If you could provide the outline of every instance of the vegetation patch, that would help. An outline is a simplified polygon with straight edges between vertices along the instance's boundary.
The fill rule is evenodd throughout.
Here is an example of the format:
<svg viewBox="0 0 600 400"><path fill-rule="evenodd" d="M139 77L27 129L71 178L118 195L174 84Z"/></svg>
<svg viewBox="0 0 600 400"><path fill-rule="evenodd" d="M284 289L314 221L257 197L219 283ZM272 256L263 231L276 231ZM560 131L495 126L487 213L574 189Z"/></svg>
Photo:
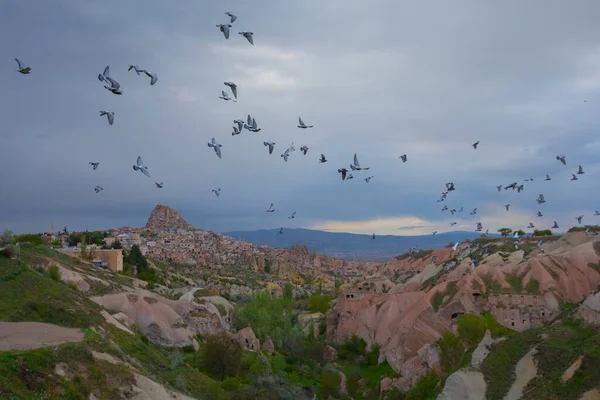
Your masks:
<svg viewBox="0 0 600 400"><path fill-rule="evenodd" d="M484 376L487 385L486 396L488 400L500 400L504 398L515 378L515 367L517 363L538 341L538 337L539 333L543 332L543 327L526 331L510 337L506 340L493 344L491 352L482 364L481 370Z"/></svg>
<svg viewBox="0 0 600 400"><path fill-rule="evenodd" d="M450 302L454 296L458 291L456 282L449 282L446 286L445 291L439 291L435 292L431 299L431 304L435 311L437 311L443 305L443 301L446 296L450 296L446 302L446 304Z"/></svg>
<svg viewBox="0 0 600 400"><path fill-rule="evenodd" d="M533 278L531 278L525 287L525 290L529 293L537 293L539 290L539 281Z"/></svg>

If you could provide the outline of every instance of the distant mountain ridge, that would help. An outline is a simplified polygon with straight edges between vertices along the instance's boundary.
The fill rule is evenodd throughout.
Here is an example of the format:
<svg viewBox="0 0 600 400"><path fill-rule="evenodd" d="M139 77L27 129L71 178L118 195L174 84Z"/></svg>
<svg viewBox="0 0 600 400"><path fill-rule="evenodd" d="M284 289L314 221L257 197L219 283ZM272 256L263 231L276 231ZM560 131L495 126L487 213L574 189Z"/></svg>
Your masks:
<svg viewBox="0 0 600 400"><path fill-rule="evenodd" d="M430 235L408 236L384 235L378 235L374 241L371 235L331 232L298 228L300 229L285 229L282 235L277 234L280 229L224 232L222 234L238 240L242 240L257 245L265 245L275 248L287 248L295 244L304 245L311 251L316 251L320 254L328 255L339 259L369 261L384 261L406 252L414 245L420 250L430 250L442 247L455 242L461 242L467 239L473 240L481 235L476 232L459 231Z"/></svg>

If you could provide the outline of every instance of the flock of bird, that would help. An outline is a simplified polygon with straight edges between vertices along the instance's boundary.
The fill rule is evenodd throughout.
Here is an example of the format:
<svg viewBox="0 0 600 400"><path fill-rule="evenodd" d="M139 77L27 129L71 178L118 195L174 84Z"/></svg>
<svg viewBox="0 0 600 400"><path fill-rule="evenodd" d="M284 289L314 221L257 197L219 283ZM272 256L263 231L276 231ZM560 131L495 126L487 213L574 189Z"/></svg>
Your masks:
<svg viewBox="0 0 600 400"><path fill-rule="evenodd" d="M104 88L115 95L123 95L120 84L110 73L110 66L106 66L103 72L98 75L98 81L105 83ZM232 136L236 136L242 133L244 129L255 133L261 131L255 118L248 114L246 120L238 119L234 120ZM354 179L353 173L360 171L369 171L370 167L361 166L356 152L348 169L343 167L337 170L343 182ZM231 91L231 96L223 89L219 98L225 101L238 102L238 86L233 82L225 81L224 85ZM127 71L133 71L139 76L144 75L150 78L150 86L156 85L158 79L158 75L148 70L140 68L136 65L129 65ZM230 12L225 12L229 19L228 23L216 25L227 41L230 36L230 29L238 17ZM507 185L496 185L497 192L510 189L520 194L524 189L524 185L513 182ZM220 160L223 155L223 146L213 137L207 144ZM138 171L150 178L149 170L139 155L133 167L133 171ZM444 202L449 194L456 190L454 182L447 182L445 188L437 202ZM17 58L18 67L17 71L24 75L30 74L32 69ZM112 126L115 121L115 115L113 111L101 110L100 117L106 116L108 123ZM279 156L286 162L295 150L294 142ZM254 33L249 31L242 31L238 34L242 36L254 47ZM444 205L442 212L448 211L453 215L463 212L464 206L457 209ZM269 156L273 153L276 143L271 141L263 141L263 145L268 148ZM309 129L315 127L307 124L299 116L297 128L302 129ZM583 168L579 164L577 172L572 174L571 181L577 181L578 177L584 174ZM566 167L567 164L565 155L557 155L556 159ZM475 222L475 232L483 232L483 226L481 222ZM539 194L536 202L541 205L546 202L543 194ZM211 189L217 198L221 195L221 187ZM322 164L329 162L323 153L318 160ZM94 171L99 167L100 162L89 162ZM300 148L303 155L307 155L309 148L305 145ZM404 164L408 161L407 154L398 156ZM480 140L470 145L475 151L479 148ZM271 213L276 211L272 202L266 212ZM376 176L372 175L363 178L367 184ZM550 229L559 229L559 224L555 220ZM515 247L519 246L521 238L516 234ZM163 182L155 182L156 188L163 189ZM94 189L97 194L104 189L98 185ZM581 215L575 218L580 225L584 216ZM526 229L534 229L535 225L531 221ZM477 208L474 208L469 215L473 216L477 214ZM511 204L504 204L506 211L510 210ZM537 218L543 217L542 211L537 211ZM288 218L294 219L297 212L293 212ZM550 175L546 175L544 181L551 181ZM452 221L449 226L455 226L458 222ZM523 181L532 182L534 178L530 178ZM283 235L283 227L277 233ZM483 235L487 235L490 230L486 229ZM595 211L594 215L600 216L600 212ZM415 251L417 247L412 247L409 251ZM541 240L538 245L541 249ZM373 232L372 239L376 237ZM590 234L588 229L585 234ZM433 235L438 233L434 230ZM455 251L458 243L454 247Z"/></svg>

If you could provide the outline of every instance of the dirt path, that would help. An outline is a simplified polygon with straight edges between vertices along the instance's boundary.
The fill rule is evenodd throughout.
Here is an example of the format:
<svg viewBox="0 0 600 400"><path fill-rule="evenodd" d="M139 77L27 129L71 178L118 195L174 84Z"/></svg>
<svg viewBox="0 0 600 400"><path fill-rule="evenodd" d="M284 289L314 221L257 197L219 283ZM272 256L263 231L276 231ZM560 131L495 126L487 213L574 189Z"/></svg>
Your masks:
<svg viewBox="0 0 600 400"><path fill-rule="evenodd" d="M0 351L21 350L29 350L43 347L54 346L69 342L78 342L84 339L84 334L78 329L65 328L50 324L33 322L0 322Z"/></svg>

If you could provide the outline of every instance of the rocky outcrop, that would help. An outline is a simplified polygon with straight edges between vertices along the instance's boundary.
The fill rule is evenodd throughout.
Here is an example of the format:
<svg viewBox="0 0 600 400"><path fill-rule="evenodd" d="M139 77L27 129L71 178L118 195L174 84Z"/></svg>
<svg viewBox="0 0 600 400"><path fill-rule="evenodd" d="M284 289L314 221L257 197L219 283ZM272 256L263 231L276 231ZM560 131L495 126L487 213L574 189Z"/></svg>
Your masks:
<svg viewBox="0 0 600 400"><path fill-rule="evenodd" d="M600 291L589 295L577 310L577 315L585 321L585 322L596 325L600 325Z"/></svg>
<svg viewBox="0 0 600 400"><path fill-rule="evenodd" d="M231 334L232 338L236 340L246 350L254 352L260 350L261 348L259 339L256 337L250 325L242 329L236 333Z"/></svg>
<svg viewBox="0 0 600 400"><path fill-rule="evenodd" d="M195 229L193 226L186 222L184 218L175 210L169 207L158 204L153 210L144 228L155 231L160 231L170 229L180 229L188 231L191 231Z"/></svg>
<svg viewBox="0 0 600 400"><path fill-rule="evenodd" d="M268 355L272 355L275 349L275 347L270 337L268 335L260 348L268 354Z"/></svg>
<svg viewBox="0 0 600 400"><path fill-rule="evenodd" d="M438 395L437 400L455 400L459 399L470 400L485 400L486 386L483 374L477 371L471 371L459 370L448 377L446 381L444 389L440 395Z"/></svg>

